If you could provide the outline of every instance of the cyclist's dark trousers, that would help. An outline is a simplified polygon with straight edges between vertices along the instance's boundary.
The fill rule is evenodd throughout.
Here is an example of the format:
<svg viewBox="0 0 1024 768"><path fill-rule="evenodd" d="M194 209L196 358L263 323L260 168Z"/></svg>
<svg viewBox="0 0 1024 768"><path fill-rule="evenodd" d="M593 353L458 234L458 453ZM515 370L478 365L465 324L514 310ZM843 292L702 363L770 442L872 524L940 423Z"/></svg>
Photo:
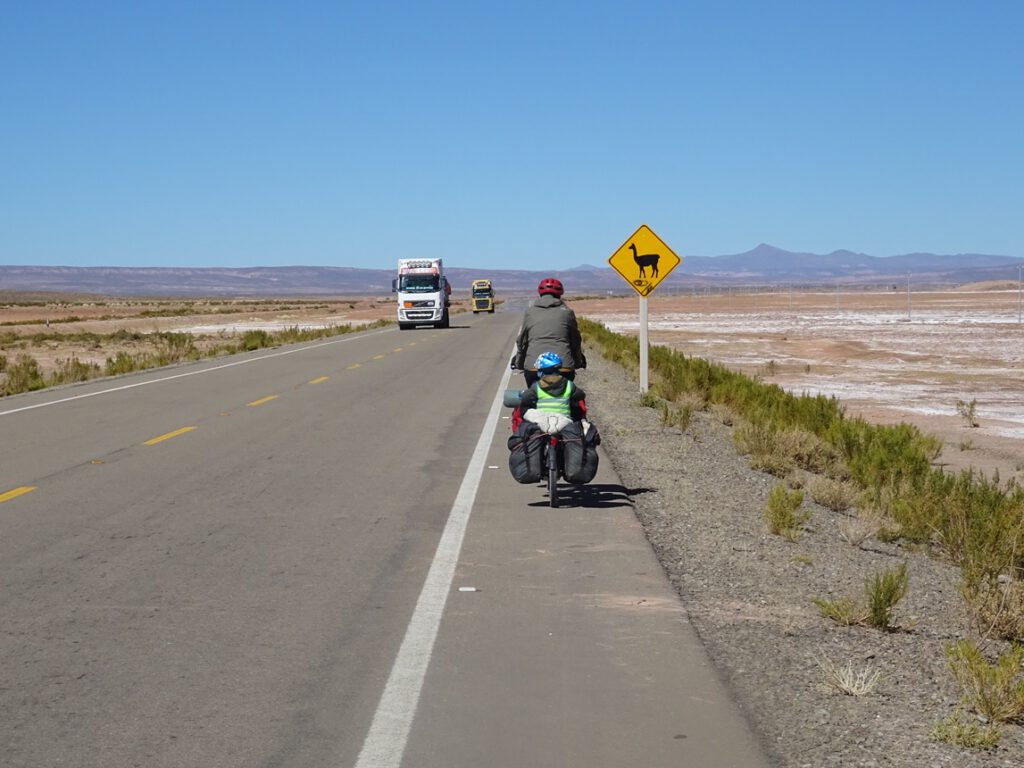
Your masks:
<svg viewBox="0 0 1024 768"><path fill-rule="evenodd" d="M540 376L538 371L525 370L523 371L525 380L526 388L531 387L533 383L539 380ZM575 369L562 369L561 374L567 379L571 381L575 378Z"/></svg>

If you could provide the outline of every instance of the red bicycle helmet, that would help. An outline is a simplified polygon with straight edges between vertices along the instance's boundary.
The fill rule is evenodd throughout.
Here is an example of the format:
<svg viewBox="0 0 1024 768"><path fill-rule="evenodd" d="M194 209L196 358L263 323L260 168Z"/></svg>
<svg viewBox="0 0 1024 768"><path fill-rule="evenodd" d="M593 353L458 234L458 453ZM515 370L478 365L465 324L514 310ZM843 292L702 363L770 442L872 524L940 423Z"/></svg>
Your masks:
<svg viewBox="0 0 1024 768"><path fill-rule="evenodd" d="M564 290L562 283L558 279L552 278L545 278L540 283L538 287L538 293L541 295L549 294L558 297L562 297Z"/></svg>

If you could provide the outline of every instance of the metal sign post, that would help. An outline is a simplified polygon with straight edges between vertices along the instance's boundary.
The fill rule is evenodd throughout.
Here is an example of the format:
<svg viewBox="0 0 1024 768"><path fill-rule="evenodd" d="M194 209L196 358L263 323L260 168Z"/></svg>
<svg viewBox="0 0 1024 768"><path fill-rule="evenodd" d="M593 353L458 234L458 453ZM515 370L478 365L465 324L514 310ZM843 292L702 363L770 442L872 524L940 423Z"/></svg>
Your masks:
<svg viewBox="0 0 1024 768"><path fill-rule="evenodd" d="M641 394L648 391L648 354L649 350L648 337L648 301L646 295L639 298L640 315L639 332L639 355L640 377L640 390Z"/></svg>
<svg viewBox="0 0 1024 768"><path fill-rule="evenodd" d="M648 392L648 312L647 297L682 260L644 223L609 258L609 263L640 295L640 309L639 336L640 392Z"/></svg>

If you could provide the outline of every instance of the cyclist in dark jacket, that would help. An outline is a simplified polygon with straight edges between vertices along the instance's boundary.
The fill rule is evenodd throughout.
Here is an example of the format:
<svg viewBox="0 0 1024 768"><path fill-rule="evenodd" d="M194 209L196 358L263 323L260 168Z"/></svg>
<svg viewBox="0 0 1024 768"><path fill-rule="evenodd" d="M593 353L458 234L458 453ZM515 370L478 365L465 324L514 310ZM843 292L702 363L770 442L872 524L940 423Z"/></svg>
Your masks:
<svg viewBox="0 0 1024 768"><path fill-rule="evenodd" d="M572 381L576 370L586 368L586 359L582 351L581 338L575 314L562 300L564 290L561 282L553 278L546 278L539 283L538 290L539 297L526 311L522 325L516 340L516 351L511 362L511 368L523 370L527 386L531 385L539 378L536 372L527 368L526 361L531 360L546 352L557 354L562 360L562 374Z"/></svg>

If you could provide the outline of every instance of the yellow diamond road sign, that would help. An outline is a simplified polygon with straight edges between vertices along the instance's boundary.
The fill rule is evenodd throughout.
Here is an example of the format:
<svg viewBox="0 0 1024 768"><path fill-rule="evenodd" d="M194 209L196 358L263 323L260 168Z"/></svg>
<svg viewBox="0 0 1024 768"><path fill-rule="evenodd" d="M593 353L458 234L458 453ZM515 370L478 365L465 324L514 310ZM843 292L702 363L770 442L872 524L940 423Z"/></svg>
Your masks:
<svg viewBox="0 0 1024 768"><path fill-rule="evenodd" d="M609 259L609 264L643 297L649 295L672 270L683 260L644 223Z"/></svg>

